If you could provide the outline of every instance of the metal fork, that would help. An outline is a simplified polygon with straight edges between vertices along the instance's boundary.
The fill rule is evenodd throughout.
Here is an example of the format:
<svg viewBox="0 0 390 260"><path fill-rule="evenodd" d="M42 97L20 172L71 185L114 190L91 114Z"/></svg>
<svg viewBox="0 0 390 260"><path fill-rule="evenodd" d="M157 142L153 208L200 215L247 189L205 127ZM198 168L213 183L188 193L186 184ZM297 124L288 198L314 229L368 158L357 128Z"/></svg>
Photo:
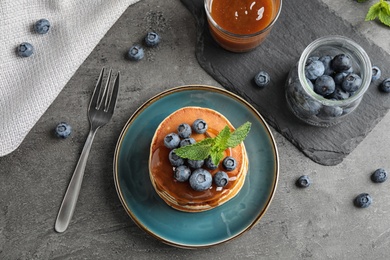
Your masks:
<svg viewBox="0 0 390 260"><path fill-rule="evenodd" d="M57 216L55 226L55 230L60 233L66 230L73 215L78 197L80 192L82 182L84 174L85 167L96 131L110 120L113 114L117 98L119 83L119 71L115 79L114 84L110 84L111 79L112 69L109 71L106 83L102 89L102 83L105 72L105 67L101 71L101 72L91 99L88 110L88 116L90 123L90 130L83 149L76 167L67 189Z"/></svg>

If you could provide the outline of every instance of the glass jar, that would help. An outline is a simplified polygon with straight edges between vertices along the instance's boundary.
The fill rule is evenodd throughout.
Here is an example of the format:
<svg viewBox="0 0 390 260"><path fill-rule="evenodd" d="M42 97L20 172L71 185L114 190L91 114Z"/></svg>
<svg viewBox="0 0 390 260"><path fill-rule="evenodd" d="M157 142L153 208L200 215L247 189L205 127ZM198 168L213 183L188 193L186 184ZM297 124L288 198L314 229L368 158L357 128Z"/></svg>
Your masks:
<svg viewBox="0 0 390 260"><path fill-rule="evenodd" d="M327 127L334 125L344 120L346 116L354 111L362 99L370 84L372 76L372 66L369 57L362 47L352 40L343 36L327 36L318 39L309 44L302 53L298 62L290 71L285 86L285 93L288 106L295 116L308 124L316 126ZM313 57L320 57L326 55L333 57L339 54L344 54L349 56L352 61L352 67L353 73L359 75L362 81L359 88L346 99L336 99L328 97L324 97L316 93L313 88L313 82L306 78L305 73L305 68L308 58Z"/></svg>
<svg viewBox="0 0 390 260"><path fill-rule="evenodd" d="M232 1L228 3L224 0L204 0L204 6L211 35L213 38L220 46L229 51L236 52L247 52L252 50L261 44L266 38L277 21L282 9L282 0L242 1ZM246 30L252 26L257 29L249 33L243 30L243 26ZM235 27L235 31L230 31L224 26L231 25L230 29ZM217 8L212 11L214 6L222 4L223 8ZM220 14L223 14L222 18L216 19ZM250 18L251 14L256 16L252 20ZM241 15L245 17L245 19L238 19ZM219 25L218 20L223 23Z"/></svg>

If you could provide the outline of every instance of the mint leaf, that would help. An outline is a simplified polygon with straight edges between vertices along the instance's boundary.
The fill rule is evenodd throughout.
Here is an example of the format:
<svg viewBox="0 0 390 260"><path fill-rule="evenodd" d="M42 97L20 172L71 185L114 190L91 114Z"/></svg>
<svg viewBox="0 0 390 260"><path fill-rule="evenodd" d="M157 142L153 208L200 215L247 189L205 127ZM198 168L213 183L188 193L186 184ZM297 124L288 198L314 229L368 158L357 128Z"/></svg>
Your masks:
<svg viewBox="0 0 390 260"><path fill-rule="evenodd" d="M384 24L388 26L390 26L390 14L386 14L385 12L380 12L378 16L379 20Z"/></svg>
<svg viewBox="0 0 390 260"><path fill-rule="evenodd" d="M388 26L390 26L390 4L384 0L380 0L379 2L375 4L370 7L368 12L365 18L365 21L375 20L377 18L384 24Z"/></svg>
<svg viewBox="0 0 390 260"><path fill-rule="evenodd" d="M239 127L232 133L227 141L227 147L234 147L240 144L246 137L249 132L251 127L251 123L249 122L247 122L245 123Z"/></svg>
<svg viewBox="0 0 390 260"><path fill-rule="evenodd" d="M221 151L217 151L215 150L210 153L210 155L211 159L214 165L218 165L221 160L223 159L224 155L223 150Z"/></svg>
<svg viewBox="0 0 390 260"><path fill-rule="evenodd" d="M228 148L232 148L240 144L245 138L249 132L251 126L251 122L246 122L231 133L229 127L225 126L219 133L216 137L203 139L203 140L194 144L189 145L175 149L175 153L180 157L189 159L194 160L201 160L205 159L210 156L214 164L217 165L222 160L224 155L224 151Z"/></svg>
<svg viewBox="0 0 390 260"><path fill-rule="evenodd" d="M185 146L175 149L175 153L179 156L183 158L185 158L193 160L202 160L208 157L212 148L214 141L212 138L206 138L199 142L194 144Z"/></svg>
<svg viewBox="0 0 390 260"><path fill-rule="evenodd" d="M227 126L225 126L215 138L215 146L218 147L222 148L227 147L227 142L231 134L230 132L230 128Z"/></svg>
<svg viewBox="0 0 390 260"><path fill-rule="evenodd" d="M379 2L375 4L370 7L365 19L365 21L373 20L377 18L380 12L381 6L380 8L381 4L380 2Z"/></svg>

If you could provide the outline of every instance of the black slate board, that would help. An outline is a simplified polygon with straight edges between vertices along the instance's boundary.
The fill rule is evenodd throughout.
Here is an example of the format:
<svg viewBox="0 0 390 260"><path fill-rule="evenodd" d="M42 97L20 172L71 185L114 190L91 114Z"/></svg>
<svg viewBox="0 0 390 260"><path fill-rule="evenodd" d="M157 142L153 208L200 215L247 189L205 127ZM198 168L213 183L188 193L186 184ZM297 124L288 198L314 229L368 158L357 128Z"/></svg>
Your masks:
<svg viewBox="0 0 390 260"><path fill-rule="evenodd" d="M350 25L339 17L326 6L317 0L304 0L284 1L280 17L266 40L256 50L246 53L240 54L227 51L218 46L210 36L204 11L203 0L180 0L195 17L197 31L196 56L201 67L228 90L241 96L252 104L262 115L268 123L290 141L309 158L322 165L335 165L341 162L365 137L383 117L389 109L390 104L388 95L381 93L378 89L379 81L372 83L358 108L343 122L335 126L325 128L310 126L299 121L287 108L284 93L284 86L289 69L298 61L301 53L310 42L322 36L331 35L344 35L354 40L364 48L370 57L372 64L379 66L382 70L381 82L386 75L390 77L389 66L390 56L376 45L368 40ZM259 70L266 70L272 77L271 83L264 89L259 89L255 87L252 80Z"/></svg>

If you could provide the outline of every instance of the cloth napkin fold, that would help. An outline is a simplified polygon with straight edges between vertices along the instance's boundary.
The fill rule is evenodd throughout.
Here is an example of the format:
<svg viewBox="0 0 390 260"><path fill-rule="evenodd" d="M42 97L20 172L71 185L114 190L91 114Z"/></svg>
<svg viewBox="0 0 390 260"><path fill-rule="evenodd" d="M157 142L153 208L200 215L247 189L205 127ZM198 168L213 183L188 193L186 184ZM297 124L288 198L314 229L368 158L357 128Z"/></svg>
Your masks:
<svg viewBox="0 0 390 260"><path fill-rule="evenodd" d="M1 48L0 57L0 157L8 154L17 148L34 125L54 100L72 76L105 34L127 8L140 0L117 0L113 1L95 0L75 1L77 0L55 1L41 0L37 1L23 0L1 0L0 5L0 44ZM23 42L30 42L34 47L34 55L23 58L17 56L16 51L17 46ZM36 21L43 18L49 20L51 25L50 31L43 35L34 32L33 27Z"/></svg>

